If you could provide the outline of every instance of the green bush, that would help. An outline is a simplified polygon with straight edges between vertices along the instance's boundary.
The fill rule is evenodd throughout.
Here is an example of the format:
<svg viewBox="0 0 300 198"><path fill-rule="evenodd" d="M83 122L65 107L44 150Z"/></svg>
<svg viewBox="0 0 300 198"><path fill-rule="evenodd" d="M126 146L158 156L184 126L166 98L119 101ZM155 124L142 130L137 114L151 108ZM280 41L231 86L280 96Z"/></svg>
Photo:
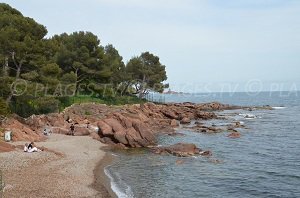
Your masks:
<svg viewBox="0 0 300 198"><path fill-rule="evenodd" d="M10 110L5 101L3 98L0 98L0 116L7 116L10 112Z"/></svg>
<svg viewBox="0 0 300 198"><path fill-rule="evenodd" d="M57 112L59 111L59 104L60 104L59 100L56 99L52 97L42 97L37 99L33 101L35 102L34 103L35 109L38 114L44 114L48 113Z"/></svg>

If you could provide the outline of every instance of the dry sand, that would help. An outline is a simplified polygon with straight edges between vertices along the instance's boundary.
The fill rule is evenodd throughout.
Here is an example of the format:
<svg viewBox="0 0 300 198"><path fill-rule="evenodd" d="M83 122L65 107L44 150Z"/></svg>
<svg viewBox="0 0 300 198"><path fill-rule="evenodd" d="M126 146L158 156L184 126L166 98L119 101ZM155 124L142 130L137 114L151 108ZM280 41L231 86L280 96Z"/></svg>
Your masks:
<svg viewBox="0 0 300 198"><path fill-rule="evenodd" d="M104 146L98 141L94 140L90 137L78 136L69 136L52 134L47 141L35 143L39 147L43 146L50 150L32 153L26 153L19 149L15 151L6 153L0 153L0 169L3 173L3 177L5 185L3 196L8 198L15 197L85 197L109 197L114 196L111 191L106 190L103 184L108 182L103 174L97 174L98 177L101 176L102 178L97 178L97 183L93 174L102 171L95 168L101 167L101 159L105 157L105 152L99 149ZM24 145L26 142L16 142L15 145Z"/></svg>

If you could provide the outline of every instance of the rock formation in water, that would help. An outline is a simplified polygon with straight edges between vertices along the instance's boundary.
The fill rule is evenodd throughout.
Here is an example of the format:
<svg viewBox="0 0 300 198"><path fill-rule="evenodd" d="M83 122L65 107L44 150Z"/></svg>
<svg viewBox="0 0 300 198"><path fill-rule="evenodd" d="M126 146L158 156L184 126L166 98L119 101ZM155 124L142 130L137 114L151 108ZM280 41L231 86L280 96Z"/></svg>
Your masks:
<svg viewBox="0 0 300 198"><path fill-rule="evenodd" d="M208 151L203 151L199 148L197 148L195 144L179 143L173 145L164 147L158 147L152 148L152 151L157 154L169 154L180 157L187 157L197 155L210 156L212 152Z"/></svg>

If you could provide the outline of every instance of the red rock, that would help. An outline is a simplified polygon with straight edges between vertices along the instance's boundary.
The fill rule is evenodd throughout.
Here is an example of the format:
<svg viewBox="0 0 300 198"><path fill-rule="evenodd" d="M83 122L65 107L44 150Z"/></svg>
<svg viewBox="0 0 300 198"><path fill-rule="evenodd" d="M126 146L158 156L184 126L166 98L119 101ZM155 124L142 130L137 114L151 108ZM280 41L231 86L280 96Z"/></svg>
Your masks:
<svg viewBox="0 0 300 198"><path fill-rule="evenodd" d="M91 135L90 136L94 139L100 141L101 139L99 135L97 134L99 133L93 132L89 134Z"/></svg>
<svg viewBox="0 0 300 198"><path fill-rule="evenodd" d="M102 120L111 127L114 133L115 132L120 131L124 131L124 128L117 119L111 118L106 119Z"/></svg>
<svg viewBox="0 0 300 198"><path fill-rule="evenodd" d="M125 144L119 143L112 145L112 148L115 149L122 149L123 150L128 148L124 145Z"/></svg>
<svg viewBox="0 0 300 198"><path fill-rule="evenodd" d="M114 113L114 114L120 122L121 123L123 127L128 128L132 127L132 122L133 122L131 118L126 117L119 113Z"/></svg>
<svg viewBox="0 0 300 198"><path fill-rule="evenodd" d="M184 161L182 160L176 160L176 165L179 165L184 163Z"/></svg>
<svg viewBox="0 0 300 198"><path fill-rule="evenodd" d="M45 138L41 132L42 131L35 131L31 129L26 125L22 123L18 120L14 118L12 118L2 126L5 130L6 131L12 131L12 141L27 141L25 140L32 141L40 141L44 139L46 139Z"/></svg>
<svg viewBox="0 0 300 198"><path fill-rule="evenodd" d="M141 147L141 145L139 143L142 138L140 135L140 133L136 131L133 127L126 129L126 139L128 140L128 144L132 147Z"/></svg>
<svg viewBox="0 0 300 198"><path fill-rule="evenodd" d="M174 119L173 118L170 122L170 125L173 127L177 127L179 125L177 121Z"/></svg>
<svg viewBox="0 0 300 198"><path fill-rule="evenodd" d="M160 105L152 103L146 103L142 105L126 105L123 107L111 107L103 105L88 103L90 104L75 104L67 108L61 113L56 113L44 115L34 115L26 119L16 116L6 120L1 128L12 131L14 141L20 140L29 141L39 141L45 138L41 131L46 127L51 127L53 133L68 134L70 130L70 123L77 124L75 130L75 135L89 135L106 143L114 145L119 143L127 147L146 147L155 145L155 140L154 134L159 132L164 133L171 134L178 125L178 120L182 121L179 123L188 124L195 119L212 119L217 117L214 113L205 111L219 110L236 108L231 106L218 103L212 103L200 104L188 103L166 104ZM208 132L219 132L219 129L212 128L203 126L193 130L199 131L202 130ZM86 126L88 122L91 128L79 127L78 126ZM233 128L241 126L237 123Z"/></svg>
<svg viewBox="0 0 300 198"><path fill-rule="evenodd" d="M144 123L136 121L134 122L133 123L133 128L140 134L142 139L140 141L139 139L139 144L145 147L151 145L155 145L156 140L149 127L147 127Z"/></svg>
<svg viewBox="0 0 300 198"><path fill-rule="evenodd" d="M111 138L107 137L104 137L100 139L101 142L105 144L115 144L115 143Z"/></svg>
<svg viewBox="0 0 300 198"><path fill-rule="evenodd" d="M179 122L182 124L187 124L191 123L191 122L190 118L185 117Z"/></svg>
<svg viewBox="0 0 300 198"><path fill-rule="evenodd" d="M165 108L160 111L164 114L162 115L165 115L167 118L172 119L178 119L178 115L177 115L172 111L169 109Z"/></svg>
<svg viewBox="0 0 300 198"><path fill-rule="evenodd" d="M52 133L61 134L62 134L66 135L70 133L69 129L67 129L59 127L51 127L51 129Z"/></svg>
<svg viewBox="0 0 300 198"><path fill-rule="evenodd" d="M97 125L99 129L99 131L100 137L101 135L104 136L112 135L114 134L113 131L112 127L110 126L106 123L100 120L101 121L98 121Z"/></svg>
<svg viewBox="0 0 300 198"><path fill-rule="evenodd" d="M211 119L213 119L217 118L216 114L212 112L197 111L195 117L198 119L206 120Z"/></svg>
<svg viewBox="0 0 300 198"><path fill-rule="evenodd" d="M241 136L241 134L237 132L232 132L234 133L230 133L227 137L234 138L240 138Z"/></svg>
<svg viewBox="0 0 300 198"><path fill-rule="evenodd" d="M0 153L3 152L9 152L14 150L15 148L15 146L5 142L1 141L0 142Z"/></svg>
<svg viewBox="0 0 300 198"><path fill-rule="evenodd" d="M126 145L128 144L128 142L126 138L126 134L125 130L121 131L118 131L114 133L114 137L118 142L123 144Z"/></svg>
<svg viewBox="0 0 300 198"><path fill-rule="evenodd" d="M74 133L75 136L85 136L90 135L90 134L89 130L85 127L81 127L75 126Z"/></svg>
<svg viewBox="0 0 300 198"><path fill-rule="evenodd" d="M173 145L165 147L157 147L152 150L157 154L161 154L166 153L174 155L180 157L186 157L200 154L200 149L195 146L197 145L193 144L182 143L178 143Z"/></svg>

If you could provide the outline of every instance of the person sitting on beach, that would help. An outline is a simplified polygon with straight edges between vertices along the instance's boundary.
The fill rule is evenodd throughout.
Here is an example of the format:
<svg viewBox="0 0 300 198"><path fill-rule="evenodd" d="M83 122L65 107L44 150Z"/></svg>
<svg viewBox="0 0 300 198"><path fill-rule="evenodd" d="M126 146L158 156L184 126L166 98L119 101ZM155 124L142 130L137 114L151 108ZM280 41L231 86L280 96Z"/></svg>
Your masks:
<svg viewBox="0 0 300 198"><path fill-rule="evenodd" d="M29 152L27 153L42 151L36 147L35 146L34 142L29 143L31 144L26 143L24 147L24 152Z"/></svg>

